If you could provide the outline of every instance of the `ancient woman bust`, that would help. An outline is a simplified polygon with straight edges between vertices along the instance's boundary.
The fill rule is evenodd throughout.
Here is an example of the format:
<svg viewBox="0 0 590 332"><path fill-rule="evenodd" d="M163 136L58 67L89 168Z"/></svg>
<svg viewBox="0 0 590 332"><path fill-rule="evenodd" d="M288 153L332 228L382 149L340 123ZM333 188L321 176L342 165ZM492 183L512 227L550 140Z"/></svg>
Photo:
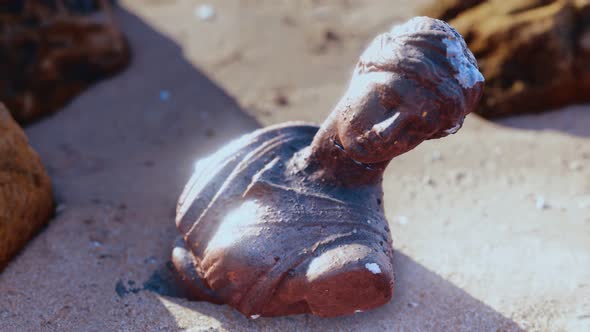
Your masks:
<svg viewBox="0 0 590 332"><path fill-rule="evenodd" d="M383 208L382 175L391 159L412 149L425 140L453 134L460 128L466 115L474 110L481 96L484 84L476 62L461 36L445 22L425 17L417 17L375 38L360 58L347 91L321 127L300 123L286 123L258 130L232 142L208 158L199 161L178 202L176 224L182 235L173 249L173 262L192 298L227 304L251 317L310 313L324 317L350 314L383 305L391 299L394 289L393 253L390 232Z"/></svg>

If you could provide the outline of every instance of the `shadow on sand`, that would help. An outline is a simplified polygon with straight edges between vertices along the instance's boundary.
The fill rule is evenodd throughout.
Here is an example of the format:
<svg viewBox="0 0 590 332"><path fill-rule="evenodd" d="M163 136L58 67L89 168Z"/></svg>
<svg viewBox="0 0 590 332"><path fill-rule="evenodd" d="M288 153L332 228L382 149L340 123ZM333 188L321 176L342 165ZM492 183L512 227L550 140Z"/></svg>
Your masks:
<svg viewBox="0 0 590 332"><path fill-rule="evenodd" d="M307 330L520 330L515 323L402 253L396 254L397 288L394 300L385 307L348 317L325 319L304 315L271 319L248 320L232 309L170 296L170 272L162 273L170 256L172 242L177 235L173 220L176 200L193 167L195 158L204 156L231 138L257 128L257 123L243 112L234 100L185 59L179 46L129 12L120 9L117 14L135 52L132 66L123 74L95 86L74 101L63 111L28 128L27 133L51 174L59 202L67 209L55 219L0 276L0 292L6 291L7 301L0 302L0 330L39 330L49 326L63 330L75 330L85 327L90 330L165 330L196 327L212 318L229 330L243 328L298 331ZM166 301L176 305L182 313L172 312Z"/></svg>
<svg viewBox="0 0 590 332"><path fill-rule="evenodd" d="M396 287L394 298L389 304L371 311L350 316L323 319L310 315L301 315L250 320L228 307L188 301L178 297L178 291L173 284L174 278L170 272L165 273L169 278L162 278L162 273L155 279L161 282L160 289L166 294L165 301L174 304L177 309L172 311L192 311L213 318L223 328L231 331L246 328L255 330L282 331L303 331L307 330L328 331L478 331L523 331L515 322L504 316L428 269L400 251L395 253ZM184 329L188 326L178 326Z"/></svg>
<svg viewBox="0 0 590 332"><path fill-rule="evenodd" d="M577 105L569 106L559 110L554 110L536 114L528 114L520 115L498 119L493 122L509 127L528 130L550 130L562 132L570 135L582 137L590 137L590 104L585 105Z"/></svg>

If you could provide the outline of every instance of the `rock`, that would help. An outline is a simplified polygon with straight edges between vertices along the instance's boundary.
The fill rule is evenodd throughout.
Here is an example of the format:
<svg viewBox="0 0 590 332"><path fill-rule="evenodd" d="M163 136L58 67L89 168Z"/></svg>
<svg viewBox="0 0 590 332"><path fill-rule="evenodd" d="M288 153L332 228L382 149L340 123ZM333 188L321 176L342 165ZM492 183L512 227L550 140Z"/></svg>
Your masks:
<svg viewBox="0 0 590 332"><path fill-rule="evenodd" d="M25 134L12 118L4 106L0 103L0 272L5 266L9 259L17 253L40 227L48 221L53 212L53 201L50 180L43 167L38 156L29 145Z"/></svg>
<svg viewBox="0 0 590 332"><path fill-rule="evenodd" d="M197 16L200 20L205 21L210 21L214 19L216 14L215 9L210 5L204 4L195 8L195 16Z"/></svg>
<svg viewBox="0 0 590 332"><path fill-rule="evenodd" d="M61 0L35 1L16 0L8 2L0 2L0 98L12 112L13 117L20 123L26 123L56 111L94 82L122 70L129 63L130 53L126 40L113 21L110 1L92 0L82 0L66 1Z"/></svg>
<svg viewBox="0 0 590 332"><path fill-rule="evenodd" d="M442 3L424 11L444 18L453 19L449 22L461 32L478 60L480 68L486 79L486 90L478 112L485 117L491 117L524 112L536 112L564 106L570 104L590 101L590 0L487 0L470 7L462 1L444 1L447 6L444 10Z"/></svg>
<svg viewBox="0 0 590 332"><path fill-rule="evenodd" d="M423 14L427 16L434 17L438 18L445 21L450 21L458 15L463 12L486 1L487 0L440 0L433 3L428 7L423 10Z"/></svg>

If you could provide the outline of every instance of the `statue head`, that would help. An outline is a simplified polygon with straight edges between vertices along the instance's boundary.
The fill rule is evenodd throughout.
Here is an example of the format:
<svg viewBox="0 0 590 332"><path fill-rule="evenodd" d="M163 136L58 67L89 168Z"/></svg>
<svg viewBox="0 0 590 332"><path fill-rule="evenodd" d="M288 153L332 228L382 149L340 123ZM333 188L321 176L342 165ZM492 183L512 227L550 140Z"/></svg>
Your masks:
<svg viewBox="0 0 590 332"><path fill-rule="evenodd" d="M412 149L425 140L443 137L456 132L462 125L465 116L475 108L483 92L484 79L478 68L476 61L460 34L445 22L427 17L417 17L401 25L395 26L388 32L380 35L373 40L356 65L348 90L337 106L333 116L336 122L336 135L333 139L356 161L369 164L387 161Z"/></svg>

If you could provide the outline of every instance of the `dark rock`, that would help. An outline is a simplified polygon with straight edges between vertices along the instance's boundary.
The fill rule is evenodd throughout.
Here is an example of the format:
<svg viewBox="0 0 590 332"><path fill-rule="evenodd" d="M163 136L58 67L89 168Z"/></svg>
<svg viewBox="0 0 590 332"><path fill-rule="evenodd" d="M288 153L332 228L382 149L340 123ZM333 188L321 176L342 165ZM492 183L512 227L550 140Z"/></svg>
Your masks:
<svg viewBox="0 0 590 332"><path fill-rule="evenodd" d="M423 13L424 15L438 18L445 21L449 21L453 19L458 15L463 12L477 5L486 1L487 0L438 0L433 3L429 6L423 9Z"/></svg>
<svg viewBox="0 0 590 332"><path fill-rule="evenodd" d="M590 0L571 0L567 1L549 0L486 0L468 9L463 8L450 23L462 33L479 62L481 70L486 79L486 91L478 111L482 116L488 117L527 112L538 112L571 104L590 101ZM457 9L455 2L449 2L449 11ZM440 17L451 17L442 10L438 10Z"/></svg>
<svg viewBox="0 0 590 332"><path fill-rule="evenodd" d="M86 88L98 80L114 74L123 69L129 61L130 53L126 40L114 21L111 1L101 0L60 0L34 1L16 0L0 2L0 100L8 106L18 123L26 123L48 114L55 112Z"/></svg>

